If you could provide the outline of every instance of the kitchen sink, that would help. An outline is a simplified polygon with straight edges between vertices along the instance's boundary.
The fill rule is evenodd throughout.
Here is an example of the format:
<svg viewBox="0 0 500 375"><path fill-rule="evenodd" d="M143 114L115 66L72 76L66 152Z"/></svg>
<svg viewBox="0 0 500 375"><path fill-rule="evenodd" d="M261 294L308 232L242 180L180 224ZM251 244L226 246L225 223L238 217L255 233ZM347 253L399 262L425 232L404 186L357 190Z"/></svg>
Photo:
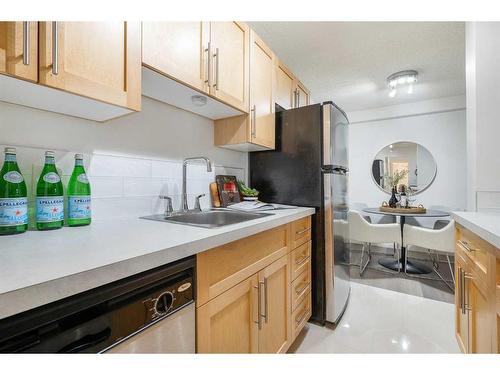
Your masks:
<svg viewBox="0 0 500 375"><path fill-rule="evenodd" d="M271 213L244 212L220 209L212 209L212 210L182 213L176 213L172 216L165 217L165 215L161 214L146 216L140 218L151 220L187 225L206 228L216 228L265 217L272 215Z"/></svg>

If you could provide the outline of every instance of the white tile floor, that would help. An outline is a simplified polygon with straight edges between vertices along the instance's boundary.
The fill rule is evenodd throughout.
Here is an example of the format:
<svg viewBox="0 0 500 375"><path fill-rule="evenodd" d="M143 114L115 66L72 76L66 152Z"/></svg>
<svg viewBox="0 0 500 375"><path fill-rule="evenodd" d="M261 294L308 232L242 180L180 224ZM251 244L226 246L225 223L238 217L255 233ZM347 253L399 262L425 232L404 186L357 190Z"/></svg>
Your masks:
<svg viewBox="0 0 500 375"><path fill-rule="evenodd" d="M460 353L454 334L454 305L442 302L352 282L350 299L349 304L336 330L308 324L292 346L289 352L304 353Z"/></svg>

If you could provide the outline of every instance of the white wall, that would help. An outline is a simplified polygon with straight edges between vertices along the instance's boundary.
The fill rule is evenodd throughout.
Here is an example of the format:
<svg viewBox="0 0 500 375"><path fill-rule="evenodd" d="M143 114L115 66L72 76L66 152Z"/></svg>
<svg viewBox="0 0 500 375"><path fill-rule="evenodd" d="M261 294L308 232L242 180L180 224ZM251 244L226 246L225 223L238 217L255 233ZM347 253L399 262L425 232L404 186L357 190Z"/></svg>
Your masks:
<svg viewBox="0 0 500 375"><path fill-rule="evenodd" d="M72 172L74 152L84 153L93 191L93 202L94 218L135 217L163 210L163 203L158 200L159 193L173 196L175 209L180 205L182 159L191 156L208 156L216 166L215 172L208 174L203 166L190 166L188 172L188 192L192 201L195 194L207 193L202 202L205 207L209 205L208 184L214 180L214 174L236 174L240 178L247 178L247 153L222 149L213 146L213 121L159 102L143 97L142 111L103 123L90 121L0 102L0 146L8 145L18 147L18 160L32 193L32 186L38 177L43 160L43 151L50 148L56 151L57 163L65 182Z"/></svg>
<svg viewBox="0 0 500 375"><path fill-rule="evenodd" d="M371 175L372 162L376 154L385 146L400 141L413 141L427 148L434 157L437 164L437 175L432 185L426 190L416 196L416 203L422 203L425 207L436 206L444 206L454 209L464 209L466 204L466 172L465 139L466 131L465 110L458 110L450 112L437 113L358 123L351 123L350 128L349 144L350 166L350 203L365 203L369 206L375 207L380 205L384 200L388 201L389 195L381 191L374 182Z"/></svg>
<svg viewBox="0 0 500 375"><path fill-rule="evenodd" d="M466 27L466 60L467 104L468 111L467 120L467 160L469 173L468 180L468 210L500 209L500 153L498 148L500 136L499 114L500 92L500 72L498 65L500 58L500 44L498 40L500 33L500 22L467 22Z"/></svg>

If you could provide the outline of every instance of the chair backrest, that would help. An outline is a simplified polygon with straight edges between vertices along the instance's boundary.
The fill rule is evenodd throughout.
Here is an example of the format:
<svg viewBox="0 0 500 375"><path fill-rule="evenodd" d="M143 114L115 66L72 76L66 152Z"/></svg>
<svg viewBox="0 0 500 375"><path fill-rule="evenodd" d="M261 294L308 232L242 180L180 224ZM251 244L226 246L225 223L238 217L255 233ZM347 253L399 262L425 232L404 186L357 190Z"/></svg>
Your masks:
<svg viewBox="0 0 500 375"><path fill-rule="evenodd" d="M348 214L349 231L351 240L370 243L394 243L392 242L400 243L400 229L398 224L372 224L366 221L359 212L351 210Z"/></svg>
<svg viewBox="0 0 500 375"><path fill-rule="evenodd" d="M440 229L431 229L427 228L410 226L405 224L404 233L404 242L408 245L415 245L425 249L430 249L450 253L455 253L455 221L451 219L446 226Z"/></svg>

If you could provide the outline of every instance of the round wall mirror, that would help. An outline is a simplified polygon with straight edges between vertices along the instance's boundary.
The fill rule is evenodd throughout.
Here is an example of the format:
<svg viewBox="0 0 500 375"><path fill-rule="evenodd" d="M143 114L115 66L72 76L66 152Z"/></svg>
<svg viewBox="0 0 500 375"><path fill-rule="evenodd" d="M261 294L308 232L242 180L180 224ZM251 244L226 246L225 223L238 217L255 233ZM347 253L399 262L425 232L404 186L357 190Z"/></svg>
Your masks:
<svg viewBox="0 0 500 375"><path fill-rule="evenodd" d="M398 142L386 146L377 153L372 164L372 177L375 183L385 192L390 194L393 186L396 186L399 191L403 185L413 194L417 194L423 191L431 185L437 173L437 168L435 160L431 153L424 147L416 143L410 142Z"/></svg>

